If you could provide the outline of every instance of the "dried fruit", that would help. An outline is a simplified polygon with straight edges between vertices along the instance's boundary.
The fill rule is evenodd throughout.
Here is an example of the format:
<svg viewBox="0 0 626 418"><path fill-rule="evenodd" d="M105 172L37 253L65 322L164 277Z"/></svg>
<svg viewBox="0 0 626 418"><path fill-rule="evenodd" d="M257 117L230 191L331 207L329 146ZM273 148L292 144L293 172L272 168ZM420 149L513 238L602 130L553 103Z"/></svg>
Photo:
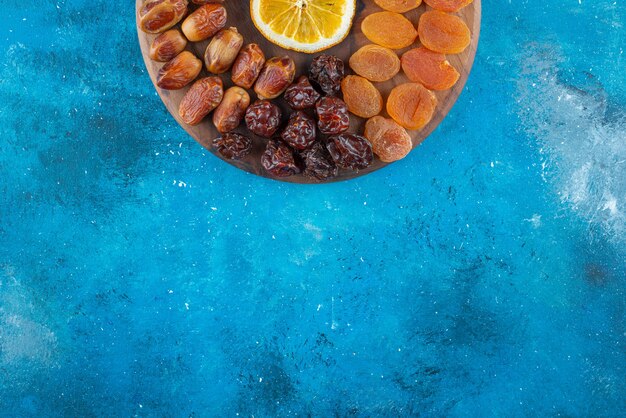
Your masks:
<svg viewBox="0 0 626 418"><path fill-rule="evenodd" d="M206 67L209 72L216 74L220 74L228 71L236 58L243 44L243 37L236 28L232 27L231 28L220 30L212 39L205 52L204 58Z"/></svg>
<svg viewBox="0 0 626 418"><path fill-rule="evenodd" d="M269 139L266 149L261 159L262 165L266 171L277 177L286 177L297 174L301 171L296 162L294 154L292 150L289 146L277 139Z"/></svg>
<svg viewBox="0 0 626 418"><path fill-rule="evenodd" d="M281 123L282 113L279 107L267 100L260 100L248 107L245 116L245 120L247 128L256 135L268 138L274 135Z"/></svg>
<svg viewBox="0 0 626 418"><path fill-rule="evenodd" d="M243 47L236 58L231 71L231 78L234 84L244 88L249 89L253 86L259 75L265 63L265 56L259 45L252 43Z"/></svg>
<svg viewBox="0 0 626 418"><path fill-rule="evenodd" d="M225 27L227 19L227 12L223 5L214 3L210 3L200 7L188 16L182 23L182 30L189 41L196 42L204 40L215 35L220 30Z"/></svg>
<svg viewBox="0 0 626 418"><path fill-rule="evenodd" d="M250 103L250 97L246 91L240 87L234 86L225 91L223 99L213 114L213 122L217 130L222 133L232 131L238 127Z"/></svg>
<svg viewBox="0 0 626 418"><path fill-rule="evenodd" d="M152 60L160 62L168 62L184 50L187 44L187 39L176 29L171 29L157 36L152 43L150 48L149 55Z"/></svg>
<svg viewBox="0 0 626 418"><path fill-rule="evenodd" d="M169 29L178 23L187 12L187 8L188 4L187 0L148 0L139 8L139 26L142 31L149 33L159 33Z"/></svg>
<svg viewBox="0 0 626 418"><path fill-rule="evenodd" d="M416 130L420 129L430 121L434 113L437 103L437 99L433 92L427 89L419 83L404 83L393 88L389 95L386 106L387 112L398 124L407 129Z"/></svg>
<svg viewBox="0 0 626 418"><path fill-rule="evenodd" d="M314 107L316 102L321 96L312 86L306 76L300 76L297 82L287 88L284 94L284 99L291 108L298 110L302 110Z"/></svg>
<svg viewBox="0 0 626 418"><path fill-rule="evenodd" d="M218 77L206 77L195 82L187 92L181 101L179 107L179 114L183 121L190 125L196 125L200 123L202 119L218 106L222 100L224 93L222 80Z"/></svg>
<svg viewBox="0 0 626 418"><path fill-rule="evenodd" d="M367 168L371 163L373 159L372 147L368 140L362 136L353 134L345 133L330 137L327 148L335 163L342 168L355 170Z"/></svg>
<svg viewBox="0 0 626 418"><path fill-rule="evenodd" d="M330 135L335 135L346 131L349 127L349 116L347 106L343 100L333 96L328 96L320 99L316 104L316 111L318 118L318 127L323 134Z"/></svg>
<svg viewBox="0 0 626 418"><path fill-rule="evenodd" d="M404 13L419 7L423 0L375 0L375 3L380 7L386 10L399 13Z"/></svg>
<svg viewBox="0 0 626 418"><path fill-rule="evenodd" d="M412 141L410 136L406 130L394 121L380 116L375 116L366 122L364 136L369 140L372 145L373 152L384 162L391 162L399 160L405 157L412 149Z"/></svg>
<svg viewBox="0 0 626 418"><path fill-rule="evenodd" d="M319 87L326 95L334 95L340 91L340 84L345 74L344 64L342 60L335 56L323 54L313 59L309 71L309 76L311 81L319 86Z"/></svg>
<svg viewBox="0 0 626 418"><path fill-rule="evenodd" d="M418 26L418 30L421 43L427 48L433 51L445 54L455 54L460 53L471 43L471 33L464 21L457 16L435 10L423 13L420 18Z"/></svg>
<svg viewBox="0 0 626 418"><path fill-rule="evenodd" d="M281 139L292 147L301 150L306 149L314 143L316 139L316 130L315 121L302 111L297 111L292 113L286 127L281 134Z"/></svg>
<svg viewBox="0 0 626 418"><path fill-rule="evenodd" d="M163 89L170 90L175 90L180 89L192 82L199 74L202 68L202 62L189 51L184 51L164 65L159 71L157 78L157 86Z"/></svg>
<svg viewBox="0 0 626 418"><path fill-rule="evenodd" d="M428 5L434 9L446 12L456 12L473 2L473 0L424 0Z"/></svg>
<svg viewBox="0 0 626 418"><path fill-rule="evenodd" d="M349 61L350 67L359 75L371 81L380 82L386 81L394 77L400 71L400 60L394 51L388 48L373 44L366 45L355 52L351 57Z"/></svg>
<svg viewBox="0 0 626 418"><path fill-rule="evenodd" d="M303 174L308 177L315 178L322 181L336 176L338 172L338 168L337 167L325 146L321 142L315 143L309 148L301 152L300 155L303 160L304 168Z"/></svg>
<svg viewBox="0 0 626 418"><path fill-rule="evenodd" d="M417 32L410 21L400 13L386 11L369 14L362 22L361 27L363 34L372 42L384 47L392 49L401 49L410 46L415 40L417 36Z"/></svg>
<svg viewBox="0 0 626 418"><path fill-rule="evenodd" d="M458 80L460 76L459 72L448 62L445 55L435 52L423 47L420 47L409 50L402 55L401 61L404 72L411 81L418 82L427 88L433 90L445 90L451 88Z"/></svg>
<svg viewBox="0 0 626 418"><path fill-rule="evenodd" d="M383 99L381 94L375 86L365 78L358 76L351 75L344 78L341 84L342 91L344 100L350 112L360 117L367 118L377 115L381 112L383 105Z"/></svg>
<svg viewBox="0 0 626 418"><path fill-rule="evenodd" d="M213 145L217 151L224 157L230 159L240 159L249 154L252 148L252 140L246 136L236 133L228 132L213 140Z"/></svg>
<svg viewBox="0 0 626 418"><path fill-rule="evenodd" d="M273 99L281 95L292 82L295 76L295 62L288 56L270 58L265 64L254 86L254 90L260 99Z"/></svg>

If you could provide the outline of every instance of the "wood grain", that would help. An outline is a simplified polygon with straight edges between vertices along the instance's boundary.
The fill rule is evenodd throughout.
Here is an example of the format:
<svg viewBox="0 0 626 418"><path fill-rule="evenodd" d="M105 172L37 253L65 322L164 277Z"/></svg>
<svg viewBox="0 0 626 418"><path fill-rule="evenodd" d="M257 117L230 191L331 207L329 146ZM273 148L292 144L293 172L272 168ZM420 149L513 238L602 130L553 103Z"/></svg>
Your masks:
<svg viewBox="0 0 626 418"><path fill-rule="evenodd" d="M472 33L472 43L462 54L448 55L448 60L460 72L460 78L456 85L450 90L435 92L439 102L435 115L428 125L419 131L409 131L413 140L414 152L420 152L414 149L435 130L450 110L462 92L473 64L479 39L481 15L481 0L476 0L457 14L466 22ZM241 161L226 160L212 150L211 141L219 135L208 116L199 126L187 126L178 115L178 105L188 88L176 91L169 91L158 88L154 85L169 111L182 127L198 142L221 159L241 169L261 176L283 181L297 183L318 183L314 180L300 175L279 179L271 176L261 167L260 158L265 146L265 140L254 137L254 147L252 153ZM319 54L312 55L285 50L266 40L255 27L249 15L249 1L243 0L235 6L231 3L225 2L228 14L227 26L235 26L244 37L246 43L254 42L259 44L267 57L288 55L293 58L297 66L296 76L306 73L312 59ZM352 53L364 45L370 43L361 32L360 25L363 18L369 14L381 10L372 0L357 0L357 12L351 32L344 42L324 52L338 56L344 60L348 71L347 62ZM151 60L148 54L151 42L157 36L144 33L137 28L139 41L146 66L152 82L156 83L156 76L162 64ZM387 165L376 158L371 166L358 172L341 170L338 177L331 181L341 181L365 175ZM409 81L402 72L391 80L383 83L375 83L385 98L394 86ZM188 44L187 49L202 59L208 41ZM425 3L418 8L404 15L416 25L420 15L430 9ZM350 132L362 133L365 120L352 116ZM226 88L232 85L230 73L221 76ZM282 107L285 119L289 113L288 106L281 100L277 103ZM237 131L253 137L242 125ZM136 0L137 11L144 0ZM209 75L204 68L200 78ZM401 55L405 50L399 50L397 54ZM254 101L254 93L250 90L251 96ZM418 41L411 48L419 45Z"/></svg>

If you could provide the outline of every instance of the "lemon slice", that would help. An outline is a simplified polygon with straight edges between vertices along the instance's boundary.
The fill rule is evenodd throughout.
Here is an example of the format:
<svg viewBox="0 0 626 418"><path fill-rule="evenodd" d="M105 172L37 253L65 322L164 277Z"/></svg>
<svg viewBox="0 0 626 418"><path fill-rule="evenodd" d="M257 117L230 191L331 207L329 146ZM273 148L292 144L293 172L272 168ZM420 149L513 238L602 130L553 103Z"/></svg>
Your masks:
<svg viewBox="0 0 626 418"><path fill-rule="evenodd" d="M283 48L308 53L315 53L329 48L341 42L349 33L355 13L355 0L251 0L250 7L252 20L256 27L267 39Z"/></svg>

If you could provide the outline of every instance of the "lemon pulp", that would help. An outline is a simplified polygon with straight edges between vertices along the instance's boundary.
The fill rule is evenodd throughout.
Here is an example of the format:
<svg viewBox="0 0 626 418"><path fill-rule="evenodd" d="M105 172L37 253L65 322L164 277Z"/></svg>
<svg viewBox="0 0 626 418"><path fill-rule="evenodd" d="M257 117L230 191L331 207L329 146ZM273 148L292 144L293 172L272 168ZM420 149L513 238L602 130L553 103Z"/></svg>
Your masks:
<svg viewBox="0 0 626 418"><path fill-rule="evenodd" d="M254 24L268 40L284 48L311 53L326 49L342 41L349 32L355 12L355 0L251 0L251 13Z"/></svg>

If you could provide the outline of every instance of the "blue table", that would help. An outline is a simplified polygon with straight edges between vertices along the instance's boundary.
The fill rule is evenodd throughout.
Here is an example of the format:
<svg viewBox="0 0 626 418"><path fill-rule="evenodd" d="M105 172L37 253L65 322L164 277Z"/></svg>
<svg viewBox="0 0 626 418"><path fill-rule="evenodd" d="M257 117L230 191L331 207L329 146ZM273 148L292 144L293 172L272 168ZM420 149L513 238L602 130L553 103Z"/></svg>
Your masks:
<svg viewBox="0 0 626 418"><path fill-rule="evenodd" d="M133 9L127 1L33 1L3 0L0 41L0 416L194 417L217 416L520 416L617 417L624 414L626 393L626 4L623 0L500 1L484 2L482 38L474 68L463 96L436 132L406 159L372 175L349 182L309 187L277 183L241 172L219 161L188 137L165 110L147 77L136 40Z"/></svg>

